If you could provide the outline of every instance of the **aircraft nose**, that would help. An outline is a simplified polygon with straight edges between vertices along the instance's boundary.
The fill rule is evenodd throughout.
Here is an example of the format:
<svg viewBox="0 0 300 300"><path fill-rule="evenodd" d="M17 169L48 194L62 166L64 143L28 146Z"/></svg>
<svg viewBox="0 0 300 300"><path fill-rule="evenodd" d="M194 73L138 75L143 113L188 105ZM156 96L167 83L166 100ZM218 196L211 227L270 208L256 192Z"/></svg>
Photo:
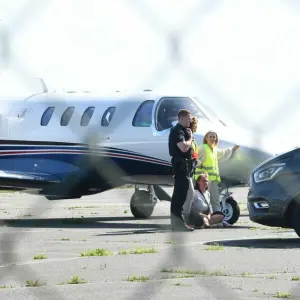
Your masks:
<svg viewBox="0 0 300 300"><path fill-rule="evenodd" d="M222 169L225 175L233 179L240 180L246 183L248 183L250 175L254 168L265 160L272 156L268 153L258 149L247 147L240 147L232 156L228 162L224 161L220 161L220 169Z"/></svg>
<svg viewBox="0 0 300 300"><path fill-rule="evenodd" d="M270 153L265 152L265 151L253 148L244 147L239 149L238 150L233 156L238 160L241 159L243 159L247 161L251 164L252 168L256 167L257 165L261 163L265 160L272 156Z"/></svg>

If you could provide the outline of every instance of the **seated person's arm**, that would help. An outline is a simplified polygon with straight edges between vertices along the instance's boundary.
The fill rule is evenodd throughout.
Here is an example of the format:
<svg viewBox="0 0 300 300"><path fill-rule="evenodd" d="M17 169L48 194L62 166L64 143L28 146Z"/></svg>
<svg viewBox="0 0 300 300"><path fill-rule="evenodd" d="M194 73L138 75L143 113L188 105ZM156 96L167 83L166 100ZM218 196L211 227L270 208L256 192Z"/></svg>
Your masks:
<svg viewBox="0 0 300 300"><path fill-rule="evenodd" d="M198 214L202 217L209 217L210 215L205 214L201 213Z"/></svg>
<svg viewBox="0 0 300 300"><path fill-rule="evenodd" d="M189 140L185 142L184 133L181 129L178 133L177 138L177 145L181 151L185 153L186 152L187 152L190 147L192 143L192 134Z"/></svg>

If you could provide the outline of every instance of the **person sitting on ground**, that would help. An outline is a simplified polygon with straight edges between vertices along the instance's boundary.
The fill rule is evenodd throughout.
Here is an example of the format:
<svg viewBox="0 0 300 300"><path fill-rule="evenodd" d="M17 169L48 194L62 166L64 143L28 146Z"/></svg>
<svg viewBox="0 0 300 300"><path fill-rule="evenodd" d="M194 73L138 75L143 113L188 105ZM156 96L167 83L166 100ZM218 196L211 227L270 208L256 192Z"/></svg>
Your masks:
<svg viewBox="0 0 300 300"><path fill-rule="evenodd" d="M218 228L227 227L231 225L224 220L224 214L220 211L213 212L212 207L210 200L210 194L208 190L208 186L209 182L207 173L201 173L198 177L194 188L195 190L194 197L194 201L191 208L191 212L190 219L191 225L195 226L195 228Z"/></svg>

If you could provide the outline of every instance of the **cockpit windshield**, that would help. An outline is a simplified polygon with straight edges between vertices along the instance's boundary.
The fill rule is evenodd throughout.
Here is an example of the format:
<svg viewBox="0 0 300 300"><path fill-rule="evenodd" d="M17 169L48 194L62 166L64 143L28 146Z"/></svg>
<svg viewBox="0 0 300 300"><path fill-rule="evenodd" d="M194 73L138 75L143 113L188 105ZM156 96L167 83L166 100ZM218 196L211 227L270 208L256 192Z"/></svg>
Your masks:
<svg viewBox="0 0 300 300"><path fill-rule="evenodd" d="M202 107L204 108L211 118L215 119L215 120L220 122L223 126L227 126L225 122L223 121L225 120L220 119L219 115L216 112L216 111L211 108L206 104L204 102L200 101L198 97L195 97L196 102Z"/></svg>
<svg viewBox="0 0 300 300"><path fill-rule="evenodd" d="M171 128L178 119L178 112L182 109L186 109L191 111L192 115L196 116L199 121L202 119L209 120L208 118L192 100L188 97L162 97L160 101L156 111L156 128L160 131Z"/></svg>

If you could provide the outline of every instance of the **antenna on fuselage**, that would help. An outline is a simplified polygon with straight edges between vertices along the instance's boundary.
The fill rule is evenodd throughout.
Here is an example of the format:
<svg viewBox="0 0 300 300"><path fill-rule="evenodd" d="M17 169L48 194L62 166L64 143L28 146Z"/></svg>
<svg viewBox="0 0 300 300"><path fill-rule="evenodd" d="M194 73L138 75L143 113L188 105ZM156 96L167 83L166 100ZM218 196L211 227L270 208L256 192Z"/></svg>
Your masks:
<svg viewBox="0 0 300 300"><path fill-rule="evenodd" d="M48 89L43 79L41 78L34 78L39 81L42 88L42 93L48 93Z"/></svg>
<svg viewBox="0 0 300 300"><path fill-rule="evenodd" d="M42 78L40 79L43 90L44 93L48 93L48 89L46 85L44 80Z"/></svg>

